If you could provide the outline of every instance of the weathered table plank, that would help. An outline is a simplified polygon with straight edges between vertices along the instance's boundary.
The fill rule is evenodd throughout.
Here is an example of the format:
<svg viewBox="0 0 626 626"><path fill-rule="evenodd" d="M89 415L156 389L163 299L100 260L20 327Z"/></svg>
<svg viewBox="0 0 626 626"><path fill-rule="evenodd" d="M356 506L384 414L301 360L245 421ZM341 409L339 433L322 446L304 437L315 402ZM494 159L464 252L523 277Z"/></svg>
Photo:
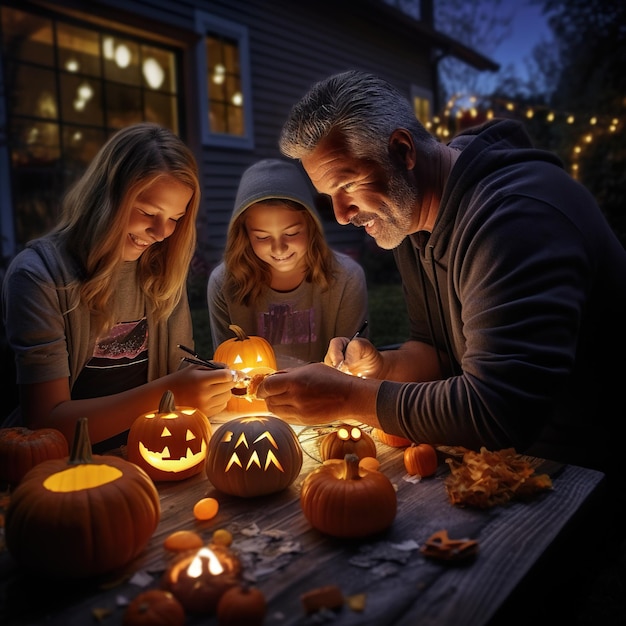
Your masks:
<svg viewBox="0 0 626 626"><path fill-rule="evenodd" d="M416 483L406 481L401 450L377 443L381 469L397 487L398 514L390 530L366 540L342 540L326 537L310 527L299 507L299 488L303 477L317 465L317 443L309 431L300 438L306 452L302 472L294 484L283 492L260 498L244 499L219 494L202 474L182 482L158 484L162 508L161 522L143 554L127 568L127 575L110 587L97 587L92 583L55 585L53 581L38 582L19 572L6 551L0 554L0 624L45 624L64 626L83 626L93 620L94 610L105 610L102 624L114 626L122 623L124 603L144 589L127 578L136 571L153 576L150 586L156 585L171 556L163 548L163 541L170 533L180 529L196 529L207 541L215 528L228 528L235 537L234 549L246 539L245 532L256 528L259 533L284 533L272 544L277 548L298 544L299 551L281 555L283 566L270 573L256 576L255 583L265 594L269 604L266 626L305 626L320 622L319 616L305 616L300 600L301 593L330 584L338 585L346 596L365 594L365 610L357 612L345 606L331 622L337 626L394 624L398 625L475 626L486 625L529 571L595 493L604 478L601 473L567 465L554 478L554 490L527 502L518 502L484 511L460 508L450 504L443 483L448 468L444 462L436 476ZM468 537L479 541L479 554L471 563L454 565L428 560L417 549L431 534L445 528L452 538ZM192 518L195 501L210 494L220 501L220 511L215 519L201 523ZM392 546L413 549L395 552L399 560L374 559L373 549L390 556ZM215 617L189 617L187 624L217 624ZM255 568L246 572L253 579Z"/></svg>

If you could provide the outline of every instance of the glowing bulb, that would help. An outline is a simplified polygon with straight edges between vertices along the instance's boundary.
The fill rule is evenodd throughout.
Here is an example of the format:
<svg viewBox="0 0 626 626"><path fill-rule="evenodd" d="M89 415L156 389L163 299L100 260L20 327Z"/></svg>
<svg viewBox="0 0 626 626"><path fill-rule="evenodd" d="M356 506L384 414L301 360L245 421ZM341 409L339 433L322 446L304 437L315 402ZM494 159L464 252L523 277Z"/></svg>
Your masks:
<svg viewBox="0 0 626 626"><path fill-rule="evenodd" d="M93 89L88 83L84 82L79 86L77 91L79 98L85 102L89 100L93 97Z"/></svg>
<svg viewBox="0 0 626 626"><path fill-rule="evenodd" d="M74 58L69 58L71 59L68 59L65 65L66 70L70 72L76 72L78 71L80 66L79 65L78 61Z"/></svg>
<svg viewBox="0 0 626 626"><path fill-rule="evenodd" d="M126 45L122 44L115 49L115 54L114 56L116 64L122 69L126 68L130 65L131 59L131 53L129 49Z"/></svg>
<svg viewBox="0 0 626 626"><path fill-rule="evenodd" d="M163 83L165 76L163 69L158 62L153 58L148 58L144 61L142 70L144 77L149 86L154 89L159 89Z"/></svg>

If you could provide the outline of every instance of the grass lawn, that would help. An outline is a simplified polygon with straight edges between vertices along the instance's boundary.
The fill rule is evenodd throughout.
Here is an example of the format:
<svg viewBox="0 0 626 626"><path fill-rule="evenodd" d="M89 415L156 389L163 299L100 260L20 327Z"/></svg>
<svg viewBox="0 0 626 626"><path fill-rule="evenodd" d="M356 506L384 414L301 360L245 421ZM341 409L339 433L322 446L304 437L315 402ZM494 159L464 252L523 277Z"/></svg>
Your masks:
<svg viewBox="0 0 626 626"><path fill-rule="evenodd" d="M370 339L375 345L380 346L403 342L408 337L408 321L401 286L397 284L381 285L370 285L368 290L370 315L369 322ZM208 312L206 308L194 307L192 311L195 344L197 352L202 355L212 355Z"/></svg>

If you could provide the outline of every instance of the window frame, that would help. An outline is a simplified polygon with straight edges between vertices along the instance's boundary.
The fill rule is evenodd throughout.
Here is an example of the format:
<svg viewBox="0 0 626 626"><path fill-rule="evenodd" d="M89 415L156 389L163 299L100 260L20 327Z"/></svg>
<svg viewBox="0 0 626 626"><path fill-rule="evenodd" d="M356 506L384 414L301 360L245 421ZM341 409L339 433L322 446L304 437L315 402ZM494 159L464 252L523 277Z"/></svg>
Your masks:
<svg viewBox="0 0 626 626"><path fill-rule="evenodd" d="M200 35L196 48L196 57L198 73L197 78L198 90L200 101L200 123L202 143L206 146L242 149L254 149L254 137L252 107L252 94L250 72L249 40L247 27L216 16L204 11L195 11L195 29ZM225 133L216 133L211 131L209 125L208 71L206 60L206 43L207 33L214 33L235 40L238 46L243 100L243 115L245 132L243 136L238 136Z"/></svg>

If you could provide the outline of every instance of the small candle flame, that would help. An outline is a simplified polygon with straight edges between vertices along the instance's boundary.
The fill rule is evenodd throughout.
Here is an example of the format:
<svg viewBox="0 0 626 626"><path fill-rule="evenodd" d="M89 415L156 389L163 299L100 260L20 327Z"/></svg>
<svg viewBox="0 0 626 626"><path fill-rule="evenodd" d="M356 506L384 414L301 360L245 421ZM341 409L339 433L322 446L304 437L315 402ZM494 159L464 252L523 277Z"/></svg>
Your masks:
<svg viewBox="0 0 626 626"><path fill-rule="evenodd" d="M187 570L188 577L195 578L200 577L205 570L204 563L208 560L208 572L214 575L218 575L224 572L224 569L215 554L210 549L205 547L200 549L190 564Z"/></svg>

